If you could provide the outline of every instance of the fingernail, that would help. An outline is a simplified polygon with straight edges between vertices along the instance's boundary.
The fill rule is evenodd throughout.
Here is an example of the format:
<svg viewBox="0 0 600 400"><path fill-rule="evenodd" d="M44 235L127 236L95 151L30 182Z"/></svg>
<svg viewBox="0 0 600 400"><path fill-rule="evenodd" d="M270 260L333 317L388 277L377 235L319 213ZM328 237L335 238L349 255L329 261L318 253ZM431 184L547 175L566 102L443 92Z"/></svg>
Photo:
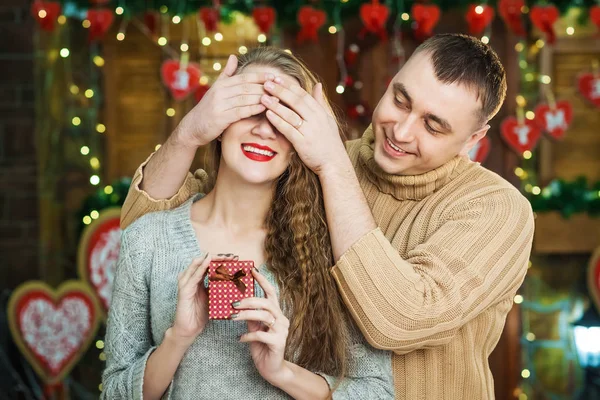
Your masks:
<svg viewBox="0 0 600 400"><path fill-rule="evenodd" d="M263 95L262 97L262 101L267 104L271 104L272 102L271 98L270 97L270 96Z"/></svg>
<svg viewBox="0 0 600 400"><path fill-rule="evenodd" d="M217 256L225 256L225 254L219 253L218 252Z"/></svg>
<svg viewBox="0 0 600 400"><path fill-rule="evenodd" d="M253 267L253 269L256 273L260 273L258 269L255 267Z"/></svg>
<svg viewBox="0 0 600 400"><path fill-rule="evenodd" d="M236 308L240 305L240 301L236 301L231 303L232 307Z"/></svg>
<svg viewBox="0 0 600 400"><path fill-rule="evenodd" d="M239 313L234 313L236 314L231 314L230 317L232 319L236 319L239 315Z"/></svg>
<svg viewBox="0 0 600 400"><path fill-rule="evenodd" d="M273 74L267 74L266 77L268 80L272 80L276 78L275 77Z"/></svg>
<svg viewBox="0 0 600 400"><path fill-rule="evenodd" d="M283 80L279 77L275 77L274 81L279 84L282 84L283 82Z"/></svg>
<svg viewBox="0 0 600 400"><path fill-rule="evenodd" d="M227 253L226 256L229 257L233 256L233 254L231 253Z"/></svg>
<svg viewBox="0 0 600 400"><path fill-rule="evenodd" d="M271 90L274 89L275 85L271 82L269 81L264 84L266 88Z"/></svg>

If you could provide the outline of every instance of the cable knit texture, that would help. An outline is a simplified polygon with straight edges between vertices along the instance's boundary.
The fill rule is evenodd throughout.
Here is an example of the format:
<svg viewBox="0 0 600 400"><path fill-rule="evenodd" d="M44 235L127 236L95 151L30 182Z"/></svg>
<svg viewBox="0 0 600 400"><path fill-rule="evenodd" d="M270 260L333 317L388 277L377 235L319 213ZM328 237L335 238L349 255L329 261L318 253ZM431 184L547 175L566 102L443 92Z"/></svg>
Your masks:
<svg viewBox="0 0 600 400"><path fill-rule="evenodd" d="M203 254L190 220L191 204L203 196L197 195L171 211L151 213L140 218L124 230L107 326L106 345L107 364L103 376L102 399L142 399L144 372L148 357L161 342L167 329L172 326L175 317L177 297L177 276L197 257ZM248 330L244 321L210 321L203 332L187 351L164 397L168 399L274 399L290 398L286 393L271 385L261 377L253 363L247 344L238 342L238 337ZM352 336L348 376L333 394L333 399L393 399L393 387L390 351L373 349L355 327ZM277 288L276 280L265 266L260 266L261 273ZM332 387L337 378L320 373ZM256 296L265 296L260 287L256 285Z"/></svg>
<svg viewBox="0 0 600 400"><path fill-rule="evenodd" d="M529 203L512 185L496 174L462 157L457 157L437 169L415 176L388 175L378 167L373 158L374 135L370 126L361 139L346 143L346 147L378 227L364 236L339 259L332 271L345 302L365 337L373 347L394 351L392 362L396 398L410 400L477 400L494 398L494 385L487 359L500 338L514 296L526 273L534 231L533 214ZM138 186L142 178L142 165L137 172L123 210L122 225L145 212L181 204L203 186L202 173L189 174L180 192L169 201L157 201L148 197Z"/></svg>

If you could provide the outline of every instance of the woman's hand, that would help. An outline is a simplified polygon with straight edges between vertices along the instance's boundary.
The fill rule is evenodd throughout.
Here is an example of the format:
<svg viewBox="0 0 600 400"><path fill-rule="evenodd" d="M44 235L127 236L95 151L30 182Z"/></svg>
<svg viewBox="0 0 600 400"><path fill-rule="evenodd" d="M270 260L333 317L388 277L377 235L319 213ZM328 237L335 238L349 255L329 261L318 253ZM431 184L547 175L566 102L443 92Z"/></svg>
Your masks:
<svg viewBox="0 0 600 400"><path fill-rule="evenodd" d="M179 343L188 346L192 344L198 335L202 332L208 321L208 300L207 291L204 285L204 279L211 261L223 262L236 260L238 256L231 254L220 254L212 259L207 252L204 257L194 259L190 265L178 275L178 296L175 320L172 329L173 336Z"/></svg>
<svg viewBox="0 0 600 400"><path fill-rule="evenodd" d="M261 95L265 93L262 84L268 80L276 78L271 74L263 73L241 73L234 76L238 63L237 58L231 54L223 71L200 101L183 119L177 129L177 138L180 143L190 147L198 147L208 144L216 138L233 123L265 111L265 107L260 102Z"/></svg>
<svg viewBox="0 0 600 400"><path fill-rule="evenodd" d="M254 269L252 273L256 281L262 288L267 298L259 298L253 297L244 299L234 304L234 308L243 309L232 317L236 320L246 320L249 332L241 336L240 341L250 343L250 352L256 367L263 378L275 386L279 381L284 380L283 376L289 372L284 358L289 326L289 321L282 313L275 289L264 276Z"/></svg>

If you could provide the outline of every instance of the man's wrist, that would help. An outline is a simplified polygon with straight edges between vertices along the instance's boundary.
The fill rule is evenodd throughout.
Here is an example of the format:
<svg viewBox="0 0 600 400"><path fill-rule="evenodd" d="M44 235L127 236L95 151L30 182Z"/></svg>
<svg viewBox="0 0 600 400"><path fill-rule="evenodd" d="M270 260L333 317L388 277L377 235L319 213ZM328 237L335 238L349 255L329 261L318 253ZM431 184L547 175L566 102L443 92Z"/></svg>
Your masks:
<svg viewBox="0 0 600 400"><path fill-rule="evenodd" d="M193 135L189 128L185 125L185 119L180 122L171 135L168 140L170 144L182 150L195 151L200 147L204 145L204 143L200 143Z"/></svg>

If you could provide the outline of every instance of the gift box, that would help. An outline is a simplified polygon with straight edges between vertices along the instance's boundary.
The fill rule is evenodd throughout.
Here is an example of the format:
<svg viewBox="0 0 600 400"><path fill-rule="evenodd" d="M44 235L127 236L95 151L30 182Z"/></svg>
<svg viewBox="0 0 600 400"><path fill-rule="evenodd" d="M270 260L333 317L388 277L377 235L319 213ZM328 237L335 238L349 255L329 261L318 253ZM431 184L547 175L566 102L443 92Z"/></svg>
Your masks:
<svg viewBox="0 0 600 400"><path fill-rule="evenodd" d="M209 266L208 284L209 298L209 319L219 320L220 319L230 319L231 314L240 311L233 308L231 304L245 298L254 296L254 279L251 272L254 266L253 261L229 261L227 262L211 262Z"/></svg>

